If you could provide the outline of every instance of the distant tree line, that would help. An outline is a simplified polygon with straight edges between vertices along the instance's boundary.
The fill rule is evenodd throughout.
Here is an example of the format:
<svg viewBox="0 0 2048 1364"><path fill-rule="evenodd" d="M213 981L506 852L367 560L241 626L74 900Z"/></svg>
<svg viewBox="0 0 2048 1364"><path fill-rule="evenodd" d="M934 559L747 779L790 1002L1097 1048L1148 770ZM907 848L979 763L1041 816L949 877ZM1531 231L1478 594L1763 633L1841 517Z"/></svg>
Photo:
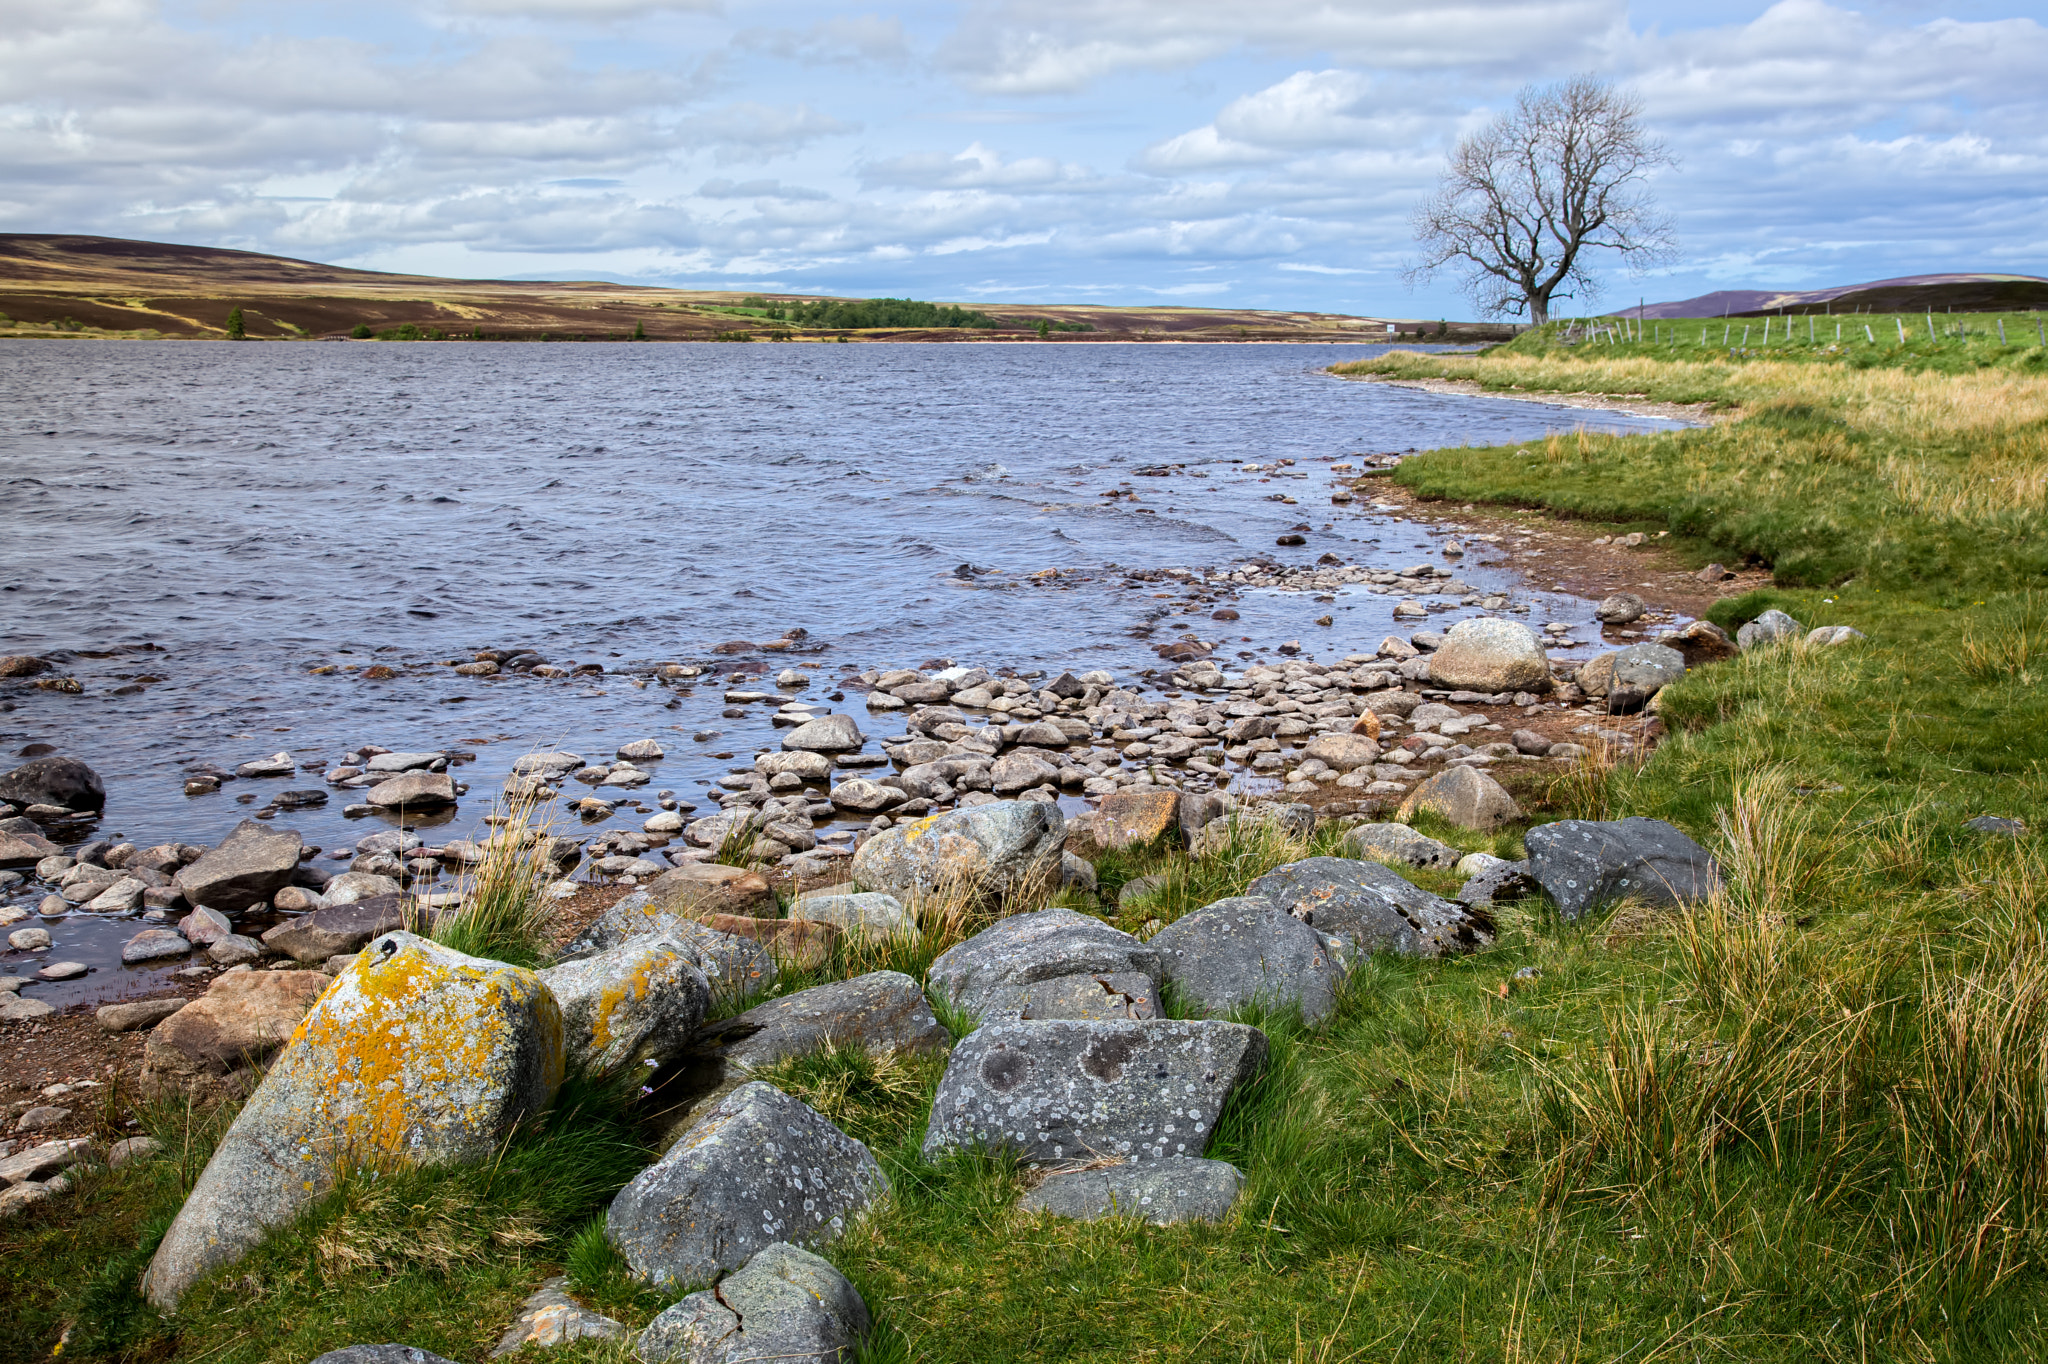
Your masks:
<svg viewBox="0 0 2048 1364"><path fill-rule="evenodd" d="M994 329L1000 325L997 319L979 311L909 299L826 300L786 305L770 305L758 298L748 298L743 306L762 309L764 317L803 327L836 329L913 328L961 328Z"/></svg>

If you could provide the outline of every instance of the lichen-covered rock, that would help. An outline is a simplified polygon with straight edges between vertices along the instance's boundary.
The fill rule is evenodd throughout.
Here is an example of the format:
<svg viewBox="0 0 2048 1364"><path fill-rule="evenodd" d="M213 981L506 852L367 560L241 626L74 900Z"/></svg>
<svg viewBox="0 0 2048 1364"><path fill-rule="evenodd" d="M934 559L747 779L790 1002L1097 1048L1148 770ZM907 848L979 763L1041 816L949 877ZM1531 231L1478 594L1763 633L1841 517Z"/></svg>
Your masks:
<svg viewBox="0 0 2048 1364"><path fill-rule="evenodd" d="M927 977L932 988L949 1003L979 1019L1020 1018L1148 1018L1155 1015L1161 962L1157 949L1093 917L1063 908L1010 916L949 949L933 962Z"/></svg>
<svg viewBox="0 0 2048 1364"><path fill-rule="evenodd" d="M714 1289L690 1294L655 1318L637 1340L636 1357L648 1364L849 1364L871 1324L865 1303L849 1281L825 1260L782 1241L766 1246Z"/></svg>
<svg viewBox="0 0 2048 1364"><path fill-rule="evenodd" d="M1225 1219L1243 1184L1243 1173L1227 1162L1198 1158L1174 1157L1163 1160L1049 1175L1019 1201L1019 1208L1079 1220L1092 1220L1112 1216L1132 1216L1159 1226L1197 1220L1215 1222Z"/></svg>
<svg viewBox="0 0 2048 1364"><path fill-rule="evenodd" d="M1685 656L1677 649L1654 643L1642 643L1621 649L1611 656L1611 689L1619 687L1633 688L1648 696L1683 678L1687 670Z"/></svg>
<svg viewBox="0 0 2048 1364"><path fill-rule="evenodd" d="M1298 1007L1304 1021L1316 1024L1334 1008L1344 971L1317 930L1261 897L1229 897L1186 915L1154 935L1147 945L1159 952L1163 981L1211 1016L1220 1016L1254 1003L1276 1009Z"/></svg>
<svg viewBox="0 0 2048 1364"><path fill-rule="evenodd" d="M1806 626L1788 614L1775 608L1767 610L1738 629L1735 639L1738 648L1744 651L1760 646L1798 640L1806 634Z"/></svg>
<svg viewBox="0 0 2048 1364"><path fill-rule="evenodd" d="M169 1311L198 1278L238 1259L270 1230L288 1221L326 1192L340 1167L389 1161L435 1163L480 1159L495 1150L519 1120L546 1107L564 1075L562 1012L534 972L464 955L404 932L377 939L338 976L299 1025L221 1142L153 1257L142 1287L152 1303ZM160 1026L176 1024L194 1005Z"/></svg>
<svg viewBox="0 0 2048 1364"><path fill-rule="evenodd" d="M887 892L906 902L942 898L986 902L1017 899L1048 892L1059 884L1065 833L1065 818L1054 803L1038 801L1013 801L982 804L932 816L873 835L860 846L853 861L853 878L866 889Z"/></svg>
<svg viewBox="0 0 2048 1364"><path fill-rule="evenodd" d="M1712 894L1724 884L1717 862L1699 845L1669 822L1631 816L1619 821L1560 821L1531 828L1524 838L1530 873L1557 904L1564 918L1576 918L1602 903L1626 896L1657 904L1691 903Z"/></svg>
<svg viewBox="0 0 2048 1364"><path fill-rule="evenodd" d="M1445 768L1418 785L1406 798L1396 814L1405 821L1419 813L1428 812L1462 828L1486 831L1521 817L1522 812L1510 794L1492 777L1472 767L1454 766Z"/></svg>
<svg viewBox="0 0 2048 1364"><path fill-rule="evenodd" d="M624 1325L585 1307L567 1294L568 1277L556 1276L544 1280L539 1289L524 1301L520 1315L489 1354L492 1359L506 1357L526 1347L549 1348L584 1339L622 1339L630 1333Z"/></svg>
<svg viewBox="0 0 2048 1364"><path fill-rule="evenodd" d="M692 916L662 909L649 892L634 892L618 900L592 925L568 944L563 959L576 959L613 948L636 937L655 933L691 949L715 994L728 998L744 997L772 986L778 970L773 956L766 946L755 939L718 930Z"/></svg>
<svg viewBox="0 0 2048 1364"><path fill-rule="evenodd" d="M836 1239L868 1204L888 1190L887 1179L866 1145L842 1132L806 1104L758 1080L739 1087L613 1199L607 1218L607 1234L636 1274L659 1285L699 1284L740 1266L765 1246L784 1239L813 1244Z"/></svg>
<svg viewBox="0 0 2048 1364"><path fill-rule="evenodd" d="M315 1358L311 1364L453 1364L443 1357L415 1347L392 1344L350 1346L331 1351Z"/></svg>
<svg viewBox="0 0 2048 1364"><path fill-rule="evenodd" d="M712 994L696 950L659 934L647 934L587 958L552 966L538 973L562 1009L568 1065L591 1075L614 1075L627 1066L646 1061L664 1062L682 1051L701 1021Z"/></svg>
<svg viewBox="0 0 2048 1364"><path fill-rule="evenodd" d="M1420 833L1408 825L1399 823L1371 823L1355 827L1344 836L1345 853L1353 858L1406 865L1418 868L1444 869L1455 866L1462 856L1457 849Z"/></svg>
<svg viewBox="0 0 2048 1364"><path fill-rule="evenodd" d="M1493 923L1482 914L1428 893L1379 863L1320 857L1284 865L1251 882L1245 894L1263 897L1328 934L1345 939L1359 952L1392 951L1408 955L1436 956L1484 947L1493 941Z"/></svg>
<svg viewBox="0 0 2048 1364"><path fill-rule="evenodd" d="M143 1080L146 1090L159 1091L169 1085L188 1086L196 1081L221 1079L240 1069L264 1063L289 1037L329 983L324 975L307 972L250 972L227 973L215 978L204 995L170 1012L151 1030L145 1042Z"/></svg>
<svg viewBox="0 0 2048 1364"><path fill-rule="evenodd" d="M884 893L871 892L851 894L811 894L799 897L792 907L792 917L834 925L844 933L883 937L916 937L918 930L915 921L895 897Z"/></svg>
<svg viewBox="0 0 2048 1364"><path fill-rule="evenodd" d="M1029 1165L1054 1166L1114 1156L1133 1161L1202 1155L1229 1094L1263 1064L1268 1047L1264 1033L1246 1025L1206 1021L1055 1021L987 1023L956 1045L935 1098L923 1150L928 1159L950 1148L990 1147L1014 1150Z"/></svg>
<svg viewBox="0 0 2048 1364"><path fill-rule="evenodd" d="M1520 622L1483 617L1459 621L1446 632L1443 642L1428 660L1428 677L1443 687L1495 693L1521 690L1546 691L1550 684L1548 658L1536 634Z"/></svg>
<svg viewBox="0 0 2048 1364"><path fill-rule="evenodd" d="M259 821L244 819L220 844L177 872L173 882L188 902L230 913L261 902L291 882L299 861L300 839L295 830L274 830Z"/></svg>

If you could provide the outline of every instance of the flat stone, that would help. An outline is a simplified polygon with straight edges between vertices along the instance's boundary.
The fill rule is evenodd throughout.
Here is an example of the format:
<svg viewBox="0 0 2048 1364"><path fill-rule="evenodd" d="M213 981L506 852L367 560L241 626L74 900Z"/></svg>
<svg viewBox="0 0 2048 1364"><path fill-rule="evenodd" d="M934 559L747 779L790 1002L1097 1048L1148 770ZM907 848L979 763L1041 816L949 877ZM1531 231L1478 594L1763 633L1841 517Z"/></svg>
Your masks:
<svg viewBox="0 0 2048 1364"><path fill-rule="evenodd" d="M327 906L339 906L394 898L400 895L403 888L399 880L391 876L367 871L350 870L337 875L327 882L320 892L320 897Z"/></svg>
<svg viewBox="0 0 2048 1364"><path fill-rule="evenodd" d="M1355 827L1344 836L1345 854L1350 857L1421 868L1442 869L1456 866L1462 855L1457 849L1420 833L1407 825L1398 823L1372 823Z"/></svg>
<svg viewBox="0 0 2048 1364"><path fill-rule="evenodd" d="M741 1268L712 1289L690 1294L655 1318L637 1340L635 1355L644 1364L739 1364L851 1364L856 1347L872 1326L866 1305L850 1282L825 1260L784 1242L774 1242L760 1250Z"/></svg>
<svg viewBox="0 0 2048 1364"><path fill-rule="evenodd" d="M1163 982L1213 1017L1252 1005L1275 1009L1298 1008L1304 1022L1316 1025L1334 1008L1344 973L1323 938L1314 928L1263 898L1232 896L1185 915L1153 936L1147 945L1159 952Z"/></svg>
<svg viewBox="0 0 2048 1364"><path fill-rule="evenodd" d="M1989 835L2017 838L2025 834L2026 826L2021 820L1998 816L1984 815L1967 820L1963 827L1972 832Z"/></svg>
<svg viewBox="0 0 2048 1364"><path fill-rule="evenodd" d="M1369 766L1378 761L1381 751L1379 744L1363 734L1339 732L1319 735L1306 746L1303 756L1307 759L1320 760L1336 771L1345 772Z"/></svg>
<svg viewBox="0 0 2048 1364"><path fill-rule="evenodd" d="M76 1138L42 1143L0 1160L0 1182L11 1185L32 1181L42 1181L84 1159L92 1145L89 1138Z"/></svg>
<svg viewBox="0 0 2048 1364"><path fill-rule="evenodd" d="M235 776L247 779L288 776L297 772L297 762L288 752L281 751L268 757L241 763L235 769Z"/></svg>
<svg viewBox="0 0 2048 1364"><path fill-rule="evenodd" d="M401 1158L422 1164L476 1161L496 1153L518 1123L544 1110L563 1079L562 1015L551 994L531 971L469 957L410 934L396 932L377 939L322 994L219 1144L157 1250L141 1287L158 1308L170 1311L196 1279L230 1264L327 1193L336 1169L362 1161ZM322 973L293 973L310 979L325 984ZM176 1024L190 1008L157 1029Z"/></svg>
<svg viewBox="0 0 2048 1364"><path fill-rule="evenodd" d="M129 965L187 955L193 950L193 945L182 935L172 929L144 929L125 943L121 951L121 962Z"/></svg>
<svg viewBox="0 0 2048 1364"><path fill-rule="evenodd" d="M286 1041L329 982L317 972L232 972L215 977L204 995L163 1016L145 1040L144 1073L148 1088L203 1079L218 1079L244 1067L260 1065Z"/></svg>
<svg viewBox="0 0 2048 1364"><path fill-rule="evenodd" d="M1050 1175L1020 1200L1019 1209L1078 1220L1093 1220L1113 1216L1135 1217L1157 1226L1189 1221L1222 1222L1237 1199L1244 1175L1230 1163L1200 1158L1174 1157L1168 1159Z"/></svg>
<svg viewBox="0 0 2048 1364"><path fill-rule="evenodd" d="M47 858L61 854L60 846L36 833L23 830L0 830L0 867L31 867Z"/></svg>
<svg viewBox="0 0 2048 1364"><path fill-rule="evenodd" d="M1555 902L1564 918L1573 919L1607 901L1626 896L1657 904L1695 903L1718 890L1724 883L1717 863L1703 848L1674 826L1660 820L1632 817L1617 821L1560 821L1531 828L1524 838L1532 875Z"/></svg>
<svg viewBox="0 0 2048 1364"><path fill-rule="evenodd" d="M692 1044L695 1055L720 1062L728 1070L743 1074L830 1046L857 1048L875 1054L892 1051L927 1054L943 1051L950 1043L950 1034L937 1020L916 980L900 972L882 971L819 986L763 1002L741 1014L705 1027Z"/></svg>
<svg viewBox="0 0 2048 1364"><path fill-rule="evenodd" d="M263 933L262 945L305 964L318 964L337 954L358 951L378 935L406 927L404 902L399 895L391 894L323 908L279 923Z"/></svg>
<svg viewBox="0 0 2048 1364"><path fill-rule="evenodd" d="M442 1357L418 1348L394 1344L350 1346L331 1351L315 1358L311 1364L453 1364Z"/></svg>
<svg viewBox="0 0 2048 1364"><path fill-rule="evenodd" d="M1244 893L1263 897L1324 933L1345 939L1358 954L1387 950L1407 955L1438 956L1490 946L1494 929L1488 918L1426 892L1379 863L1318 856L1279 867L1252 882Z"/></svg>
<svg viewBox="0 0 2048 1364"><path fill-rule="evenodd" d="M885 937L915 938L918 933L916 922L895 897L882 893L872 892L846 895L811 894L799 897L792 906L791 916L835 925L846 933Z"/></svg>
<svg viewBox="0 0 2048 1364"><path fill-rule="evenodd" d="M60 981L78 978L87 974L90 968L84 962L70 961L52 961L40 968L36 974L38 978L49 981Z"/></svg>
<svg viewBox="0 0 2048 1364"><path fill-rule="evenodd" d="M95 1013L95 1022L104 1032L117 1033L152 1027L184 1008L189 1001L182 997L167 998L110 1004L99 1007Z"/></svg>
<svg viewBox="0 0 2048 1364"><path fill-rule="evenodd" d="M612 1200L605 1232L638 1276L661 1286L706 1282L741 1265L771 1243L792 1239L813 1244L836 1239L872 1200L888 1191L888 1181L870 1151L800 1101L766 1084L752 1081L731 1093L650 1167L640 1173Z"/></svg>
<svg viewBox="0 0 2048 1364"><path fill-rule="evenodd" d="M623 1339L630 1333L624 1325L583 1306L567 1294L568 1282L566 1275L545 1279L538 1290L524 1301L519 1316L491 1352L489 1358L502 1358L528 1346L548 1348L583 1339Z"/></svg>
<svg viewBox="0 0 2048 1364"><path fill-rule="evenodd" d="M1228 1096L1263 1065L1268 1047L1264 1033L1245 1025L1205 1021L1056 1021L989 1022L956 1045L935 1099L923 1150L929 1159L952 1147L1012 1149L1027 1165L1056 1166L1111 1157L1147 1161L1203 1154Z"/></svg>
<svg viewBox="0 0 2048 1364"><path fill-rule="evenodd" d="M445 757L441 752L388 752L372 756L364 765L366 772L380 774L397 773L426 768Z"/></svg>
<svg viewBox="0 0 2048 1364"><path fill-rule="evenodd" d="M453 778L445 773L420 772L416 771L402 774L369 788L364 799L372 807L380 809L423 809L443 807L458 802Z"/></svg>
<svg viewBox="0 0 2048 1364"><path fill-rule="evenodd" d="M1009 916L946 951L933 962L928 974L929 986L952 1005L978 1019L1126 1019L1155 1017L1161 969L1159 950L1097 919L1065 908L1048 909Z"/></svg>

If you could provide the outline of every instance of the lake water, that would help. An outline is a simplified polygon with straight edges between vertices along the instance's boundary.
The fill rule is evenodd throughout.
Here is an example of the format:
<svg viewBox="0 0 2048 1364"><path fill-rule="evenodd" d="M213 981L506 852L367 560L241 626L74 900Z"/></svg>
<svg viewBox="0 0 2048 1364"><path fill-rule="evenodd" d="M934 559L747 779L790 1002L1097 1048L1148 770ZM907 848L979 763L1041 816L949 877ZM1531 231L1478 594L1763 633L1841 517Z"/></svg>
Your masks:
<svg viewBox="0 0 2048 1364"><path fill-rule="evenodd" d="M0 342L0 653L39 653L85 685L75 697L0 683L0 760L44 742L100 771L110 798L94 836L213 843L274 789L320 785L316 773L186 798L181 779L191 762L234 764L282 750L324 766L355 745L476 751L458 824L472 826L513 758L539 745L605 755L627 740L656 736L668 750L655 781L687 798L774 739L767 707L726 718L721 688L634 685L659 661L818 672L949 659L980 666L1130 672L1158 665L1153 643L1222 627L1125 585L1128 569L1224 567L1254 554L1305 564L1324 554L1391 569L1432 555L1425 528L1330 500L1332 462L1446 444L1524 440L1553 429L1658 430L1667 422L1333 380L1323 367L1383 350L1369 346L928 345L481 345ZM1245 593L1227 652L1259 652L1294 637L1322 658L1372 648L1392 628L1394 598L1347 592L1336 607L1298 593ZM137 991L157 977L108 958L137 925L72 917L49 924L57 957L92 961L94 977L30 991L57 1004ZM464 678L425 665L515 646L608 670L596 679ZM378 825L343 818L344 793L276 822L332 849ZM737 658L711 653L720 642L776 640L795 627L808 632L800 652ZM1522 590L1544 619L1587 621L1591 604ZM1511 573L1462 566L1475 586L1522 589ZM375 662L399 669L387 682L345 670ZM1275 537L1305 523L1305 546L1278 549ZM38 960L7 952L0 971L31 971ZM854 709L870 734L902 726ZM963 581L957 565L999 570Z"/></svg>

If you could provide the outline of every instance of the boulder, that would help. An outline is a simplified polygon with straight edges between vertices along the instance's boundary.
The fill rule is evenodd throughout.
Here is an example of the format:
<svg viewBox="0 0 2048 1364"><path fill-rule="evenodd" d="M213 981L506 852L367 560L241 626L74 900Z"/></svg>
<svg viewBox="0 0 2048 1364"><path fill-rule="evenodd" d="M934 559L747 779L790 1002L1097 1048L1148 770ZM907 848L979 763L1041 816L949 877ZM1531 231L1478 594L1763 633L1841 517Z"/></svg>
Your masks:
<svg viewBox="0 0 2048 1364"><path fill-rule="evenodd" d="M1623 592L1610 595L1599 602L1595 609L1596 619L1607 624L1628 624L1638 619L1645 613L1646 605L1640 597L1632 593Z"/></svg>
<svg viewBox="0 0 2048 1364"><path fill-rule="evenodd" d="M1459 903L1472 907L1481 907L1524 898L1537 892L1539 885L1530 873L1528 860L1510 861L1490 857L1485 865L1470 870L1466 881L1457 892L1455 897Z"/></svg>
<svg viewBox="0 0 2048 1364"><path fill-rule="evenodd" d="M261 1065L285 1042L329 983L324 975L311 972L248 972L226 973L215 978L204 995L168 1013L150 1032L144 1046L144 1088L158 1090L226 1077L234 1072ZM149 1001L155 1005L182 1001ZM135 1009L136 1005L107 1007Z"/></svg>
<svg viewBox="0 0 2048 1364"><path fill-rule="evenodd" d="M104 809L105 791L100 777L85 763L69 757L43 757L35 759L0 776L0 800L23 807L43 805L81 811Z"/></svg>
<svg viewBox="0 0 2048 1364"><path fill-rule="evenodd" d="M291 882L298 865L301 842L296 830L273 830L261 822L245 819L217 846L177 872L172 882L189 903L231 913L260 903Z"/></svg>
<svg viewBox="0 0 2048 1364"><path fill-rule="evenodd" d="M1036 750L1017 750L998 758L993 764L990 771L991 789L998 794L1013 794L1043 785L1057 784L1060 766Z"/></svg>
<svg viewBox="0 0 2048 1364"><path fill-rule="evenodd" d="M827 963L841 931L837 925L800 918L787 919L715 914L706 917L705 927L716 933L750 941L766 949L776 961L804 971L819 969ZM754 987L750 986L741 993L751 993Z"/></svg>
<svg viewBox="0 0 2048 1364"><path fill-rule="evenodd" d="M1135 1217L1158 1226L1188 1221L1222 1222L1236 1200L1244 1179L1239 1169L1227 1162L1198 1158L1174 1157L1163 1160L1122 1164L1103 1169L1051 1174L1018 1202L1022 1210L1078 1220L1092 1220L1112 1216Z"/></svg>
<svg viewBox="0 0 2048 1364"><path fill-rule="evenodd" d="M341 905L397 896L403 890L400 882L392 877L365 871L350 870L335 876L324 885L320 892L321 899L329 905Z"/></svg>
<svg viewBox="0 0 2048 1364"><path fill-rule="evenodd" d="M227 917L216 910L201 906L187 914L179 923L179 930L193 945L208 946L220 939L233 933L233 924Z"/></svg>
<svg viewBox="0 0 2048 1364"><path fill-rule="evenodd" d="M792 774L807 782L825 782L831 774L833 761L823 753L798 750L762 753L755 761L755 769L764 776L771 777L784 774Z"/></svg>
<svg viewBox="0 0 2048 1364"><path fill-rule="evenodd" d="M365 799L369 805L381 809L430 809L456 804L457 798L454 779L445 773L410 771L382 782L368 789Z"/></svg>
<svg viewBox="0 0 2048 1364"><path fill-rule="evenodd" d="M1233 810L1226 818L1218 818L1204 825L1192 841L1190 850L1197 858L1213 855L1229 847L1233 839L1249 833L1269 832L1288 838L1305 840L1313 834L1317 821L1314 807L1304 804L1282 805L1263 803Z"/></svg>
<svg viewBox="0 0 2048 1364"><path fill-rule="evenodd" d="M1735 637L1737 647L1744 651L1760 646L1798 640L1806 634L1806 627L1787 613L1770 608L1738 630Z"/></svg>
<svg viewBox="0 0 2048 1364"><path fill-rule="evenodd" d="M639 1336L634 1356L645 1364L851 1364L857 1347L872 1325L865 1303L849 1281L824 1259L778 1240L755 1253L744 1266L712 1288L690 1294L657 1316Z"/></svg>
<svg viewBox="0 0 2048 1364"><path fill-rule="evenodd" d="M270 1230L288 1222L327 1193L340 1166L382 1159L430 1164L484 1159L499 1148L518 1122L544 1109L564 1076L563 1024L554 998L533 972L467 956L405 932L378 938L341 973L309 1012L221 1141L156 1252L141 1286L151 1302L167 1312L202 1275L237 1261ZM159 1027L176 1025L196 1004Z"/></svg>
<svg viewBox="0 0 2048 1364"><path fill-rule="evenodd" d="M1458 622L1447 631L1442 645L1428 657L1428 676L1440 686L1491 693L1547 690L1550 684L1548 659L1540 640L1526 625L1505 619L1481 617Z"/></svg>
<svg viewBox="0 0 2048 1364"><path fill-rule="evenodd" d="M1618 821L1560 821L1531 828L1523 840L1529 855L1529 872L1557 904L1562 916L1571 920L1607 901L1625 896L1660 904L1686 904L1702 899L1723 887L1719 865L1701 846L1668 822L1631 816Z"/></svg>
<svg viewBox="0 0 2048 1364"><path fill-rule="evenodd" d="M917 924L894 896L875 892L852 894L811 894L799 897L792 907L793 917L831 924L848 934L858 933L881 937L917 937Z"/></svg>
<svg viewBox="0 0 2048 1364"><path fill-rule="evenodd" d="M853 878L867 889L888 892L907 904L927 899L965 900L982 904L1028 898L1048 892L1059 883L1065 832L1065 818L1054 803L1038 801L990 802L939 814L886 830L863 841L853 860Z"/></svg>
<svg viewBox="0 0 2048 1364"><path fill-rule="evenodd" d="M1032 1166L1056 1166L1111 1157L1140 1162L1203 1154L1230 1093L1259 1070L1267 1053L1266 1035L1254 1027L1213 1021L1054 1021L989 1022L956 1045L936 1095L922 1151L930 1159L951 1148L1006 1148Z"/></svg>
<svg viewBox="0 0 2048 1364"><path fill-rule="evenodd" d="M852 715L832 714L808 721L791 730L782 741L783 749L823 753L854 752L863 747L864 739Z"/></svg>
<svg viewBox="0 0 2048 1364"><path fill-rule="evenodd" d="M381 934L408 927L403 898L390 894L317 910L280 922L263 933L261 941L265 947L306 964L318 964L337 954L357 952Z"/></svg>
<svg viewBox="0 0 2048 1364"><path fill-rule="evenodd" d="M1682 678L1687 670L1683 653L1661 644L1647 643L1629 646L1610 655L1610 676L1614 687L1630 687L1649 695Z"/></svg>
<svg viewBox="0 0 2048 1364"><path fill-rule="evenodd" d="M1149 847L1178 832L1182 794L1162 786L1113 791L1103 796L1091 823L1091 841L1095 848L1110 850L1128 847Z"/></svg>
<svg viewBox="0 0 2048 1364"><path fill-rule="evenodd" d="M705 1282L740 1266L773 1241L792 1240L814 1244L836 1239L872 1200L887 1192L888 1181L870 1151L799 1100L761 1082L749 1082L730 1094L651 1166L641 1172L614 1198L607 1216L606 1234L637 1276L663 1286Z"/></svg>
<svg viewBox="0 0 2048 1364"><path fill-rule="evenodd" d="M953 1006L979 1019L1126 1019L1155 1017L1161 958L1156 949L1098 919L1063 907L1010 916L947 950L934 961L927 975L930 987Z"/></svg>
<svg viewBox="0 0 2048 1364"><path fill-rule="evenodd" d="M1345 772L1372 765L1380 758L1381 750L1377 742L1364 734L1348 732L1334 732L1320 735L1309 742L1304 751L1304 758L1321 760L1336 771Z"/></svg>
<svg viewBox="0 0 2048 1364"><path fill-rule="evenodd" d="M666 1062L684 1050L710 1002L710 986L694 948L654 933L632 938L616 947L576 961L561 963L537 973L553 994L562 1012L567 1065L593 1076L609 1076L639 1062Z"/></svg>
<svg viewBox="0 0 2048 1364"><path fill-rule="evenodd" d="M1704 663L1725 660L1737 656L1739 649L1722 628L1709 621L1698 620L1673 633L1660 637L1655 643L1678 650L1685 658L1688 666L1696 667Z"/></svg>
<svg viewBox="0 0 2048 1364"><path fill-rule="evenodd" d="M1154 935L1146 945L1159 952L1163 984L1174 986L1181 998L1215 1017L1252 1004L1274 1009L1298 1008L1305 1023L1318 1024L1334 1007L1344 972L1317 930L1261 897L1231 897L1187 914Z"/></svg>
<svg viewBox="0 0 2048 1364"><path fill-rule="evenodd" d="M1397 811L1398 819L1409 820L1419 813L1428 811L1461 828L1486 831L1522 817L1522 811L1506 790L1492 777L1473 767L1448 765L1412 790Z"/></svg>
<svg viewBox="0 0 2048 1364"><path fill-rule="evenodd" d="M1280 867L1251 882L1245 894L1263 897L1326 934L1347 940L1357 952L1392 951L1406 955L1439 956L1491 945L1494 927L1487 918L1422 890L1382 864L1319 856Z"/></svg>
<svg viewBox="0 0 2048 1364"><path fill-rule="evenodd" d="M1372 823L1355 827L1344 836L1345 856L1418 868L1445 869L1456 866L1462 855L1457 849L1420 833L1408 825L1399 823Z"/></svg>

